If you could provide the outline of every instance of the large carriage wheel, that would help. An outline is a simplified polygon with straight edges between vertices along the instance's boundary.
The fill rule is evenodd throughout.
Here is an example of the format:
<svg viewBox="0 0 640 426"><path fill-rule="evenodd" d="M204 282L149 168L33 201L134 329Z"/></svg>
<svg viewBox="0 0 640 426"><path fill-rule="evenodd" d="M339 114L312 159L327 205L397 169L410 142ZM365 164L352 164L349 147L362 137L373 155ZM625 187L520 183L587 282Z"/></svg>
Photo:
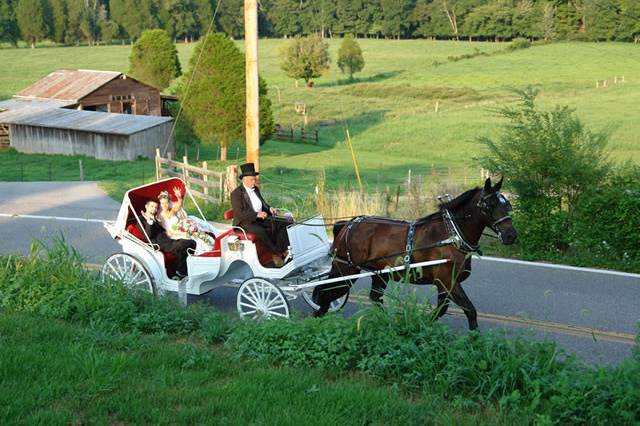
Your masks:
<svg viewBox="0 0 640 426"><path fill-rule="evenodd" d="M287 299L283 292L277 286L262 278L251 278L243 282L238 291L237 298L237 307L240 317L245 318L262 318L289 317L289 307Z"/></svg>
<svg viewBox="0 0 640 426"><path fill-rule="evenodd" d="M136 258L126 253L117 253L110 256L106 261L102 268L101 275L103 280L109 279L115 281L121 281L127 287L133 290L145 291L154 294L158 293L156 287L153 277L143 263Z"/></svg>
<svg viewBox="0 0 640 426"><path fill-rule="evenodd" d="M341 310L346 304L349 298L350 292L350 287L345 295L335 300L330 303L329 312L335 312ZM321 307L313 301L312 296L314 288L305 288L302 292L303 298L308 305L313 309L317 311ZM336 283L337 286L341 284Z"/></svg>

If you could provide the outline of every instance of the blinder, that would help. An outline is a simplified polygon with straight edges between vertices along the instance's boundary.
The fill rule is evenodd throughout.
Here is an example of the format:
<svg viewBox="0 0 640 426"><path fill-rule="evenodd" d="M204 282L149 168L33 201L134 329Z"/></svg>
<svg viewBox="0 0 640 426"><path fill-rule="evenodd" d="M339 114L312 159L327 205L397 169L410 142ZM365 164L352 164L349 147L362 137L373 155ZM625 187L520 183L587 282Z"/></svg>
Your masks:
<svg viewBox="0 0 640 426"><path fill-rule="evenodd" d="M480 210L482 214L488 218L491 218L492 209L490 207L487 201L493 197L496 197L497 202L504 208L507 213L513 210L511 203L499 192L493 192L488 194L481 196L477 204L477 206ZM501 231L497 227L497 225L503 222L513 218L508 214L493 222L488 226L501 238Z"/></svg>

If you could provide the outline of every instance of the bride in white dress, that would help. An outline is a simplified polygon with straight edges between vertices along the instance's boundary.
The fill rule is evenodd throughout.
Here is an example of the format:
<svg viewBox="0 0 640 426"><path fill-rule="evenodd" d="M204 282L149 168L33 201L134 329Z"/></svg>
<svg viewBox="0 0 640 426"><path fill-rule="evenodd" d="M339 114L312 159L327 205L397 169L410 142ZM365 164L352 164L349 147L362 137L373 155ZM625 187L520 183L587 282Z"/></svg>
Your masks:
<svg viewBox="0 0 640 426"><path fill-rule="evenodd" d="M213 237L200 229L193 221L188 218L185 212L182 208L182 195L179 187L174 187L173 191L176 198L176 202L171 203L171 197L167 191L162 191L158 196L160 207L158 215L158 220L165 230L168 236L173 239L193 239L196 243L196 254L212 251L215 241Z"/></svg>

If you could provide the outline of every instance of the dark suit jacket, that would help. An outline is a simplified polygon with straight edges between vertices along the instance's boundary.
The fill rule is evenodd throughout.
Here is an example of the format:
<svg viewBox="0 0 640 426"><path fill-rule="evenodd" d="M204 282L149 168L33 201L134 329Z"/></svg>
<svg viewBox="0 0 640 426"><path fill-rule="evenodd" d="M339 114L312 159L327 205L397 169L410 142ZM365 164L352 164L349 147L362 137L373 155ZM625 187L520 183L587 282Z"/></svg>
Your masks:
<svg viewBox="0 0 640 426"><path fill-rule="evenodd" d="M231 203L233 211L233 226L241 226L244 224L248 224L256 222L257 218L257 212L254 211L248 193L241 183L231 194ZM255 192L262 203L262 211L266 212L271 217L270 207L263 198L257 186L255 186Z"/></svg>

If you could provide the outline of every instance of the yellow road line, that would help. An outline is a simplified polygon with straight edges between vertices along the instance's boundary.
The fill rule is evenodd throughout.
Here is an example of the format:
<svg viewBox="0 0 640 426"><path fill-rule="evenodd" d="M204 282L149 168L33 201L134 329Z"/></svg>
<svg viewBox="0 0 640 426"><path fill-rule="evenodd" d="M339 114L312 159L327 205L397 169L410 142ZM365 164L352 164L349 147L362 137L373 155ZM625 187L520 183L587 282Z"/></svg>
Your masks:
<svg viewBox="0 0 640 426"><path fill-rule="evenodd" d="M548 321L529 319L519 317L477 312L478 319L493 323L517 326L531 328L543 331L556 333L580 337L588 337L598 341L602 341L632 345L635 344L636 336L631 334L585 327ZM464 318L466 318L463 310L455 307L448 307L447 315ZM369 304L370 302L368 298L364 296L351 296L350 301L356 301L360 303Z"/></svg>

